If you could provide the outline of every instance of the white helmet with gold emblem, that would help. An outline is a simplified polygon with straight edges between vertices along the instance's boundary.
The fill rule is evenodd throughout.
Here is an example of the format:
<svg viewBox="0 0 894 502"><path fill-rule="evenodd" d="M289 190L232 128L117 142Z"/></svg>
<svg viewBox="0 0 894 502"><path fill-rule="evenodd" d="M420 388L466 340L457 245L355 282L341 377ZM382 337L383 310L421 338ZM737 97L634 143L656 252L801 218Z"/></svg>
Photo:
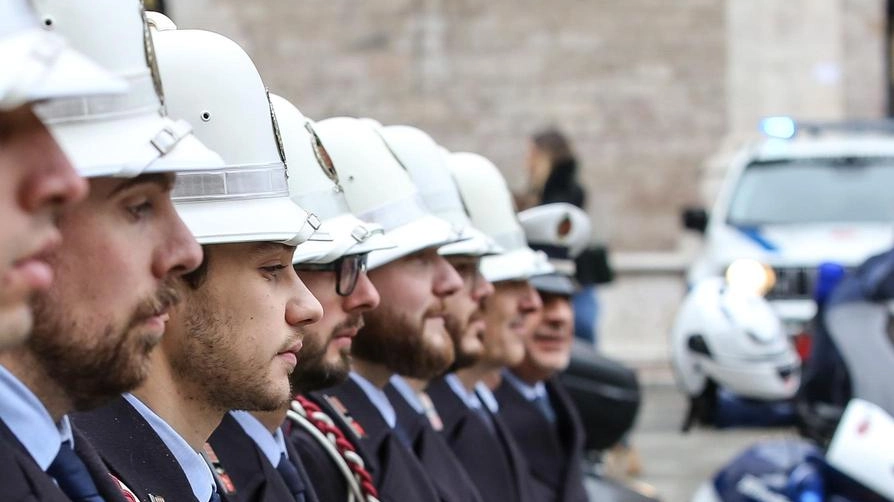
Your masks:
<svg viewBox="0 0 894 502"><path fill-rule="evenodd" d="M293 201L313 212L322 220L321 226L313 236L296 249L293 259L293 263L329 263L346 255L361 254L375 250L393 248L394 244L386 236L383 228L378 224L362 221L351 213L339 182L338 174L326 149L315 131L313 122L307 118L289 101L274 94L270 95L282 138L288 174L289 191Z"/></svg>
<svg viewBox="0 0 894 502"><path fill-rule="evenodd" d="M154 53L140 0L96 0L87 5L69 0L33 0L37 13L46 30L64 37L71 46L98 63L106 70L127 82L127 92L121 95L82 97L53 100L35 107L37 113L50 129L78 172L85 177L109 176L130 177L146 173L221 167L221 157L197 140L188 122L168 118L164 112Z"/></svg>
<svg viewBox="0 0 894 502"><path fill-rule="evenodd" d="M549 263L544 253L535 251L528 246L524 231L519 223L509 189L503 176L491 161L478 154L463 152L453 152L448 159L448 165L455 179L464 203L468 211L474 226L489 236L503 249L502 253L482 258L481 267L482 274L490 283L508 280L522 280L553 272L554 268Z"/></svg>
<svg viewBox="0 0 894 502"><path fill-rule="evenodd" d="M166 105L170 114L193 123L198 137L222 156L225 165L215 169L179 172L173 195L179 214L201 244L267 241L296 245L307 240L319 225L319 219L290 200L283 150L268 93L253 62L241 47L223 35L201 30L152 29L152 38L155 45Z"/></svg>

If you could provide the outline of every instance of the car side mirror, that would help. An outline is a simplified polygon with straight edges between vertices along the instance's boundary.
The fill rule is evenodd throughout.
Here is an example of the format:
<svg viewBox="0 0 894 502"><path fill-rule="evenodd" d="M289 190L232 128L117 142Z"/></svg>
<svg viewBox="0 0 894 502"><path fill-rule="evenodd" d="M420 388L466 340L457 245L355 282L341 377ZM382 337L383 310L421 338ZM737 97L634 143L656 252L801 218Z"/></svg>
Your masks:
<svg viewBox="0 0 894 502"><path fill-rule="evenodd" d="M682 216L684 227L701 233L705 233L708 223L708 213L704 208L698 207L688 207L683 210Z"/></svg>

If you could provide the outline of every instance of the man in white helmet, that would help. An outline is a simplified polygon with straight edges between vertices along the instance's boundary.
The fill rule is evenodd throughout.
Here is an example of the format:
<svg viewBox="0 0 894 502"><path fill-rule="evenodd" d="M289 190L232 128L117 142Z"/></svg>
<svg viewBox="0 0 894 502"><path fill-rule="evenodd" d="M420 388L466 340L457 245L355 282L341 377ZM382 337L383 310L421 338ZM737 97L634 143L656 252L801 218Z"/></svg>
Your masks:
<svg viewBox="0 0 894 502"><path fill-rule="evenodd" d="M454 268L463 280L463 287L444 299L444 324L453 346L453 357L449 366L463 365L482 347L476 333L469 337L467 331L471 323L483 329L483 321L478 315L480 306L493 291L493 286L480 274L479 263L482 256L494 254L498 249L494 241L473 227L466 213L459 193L446 162L447 153L425 132L410 126L387 126L378 130L396 157L410 174L425 204L435 215L448 221L460 232L463 240L440 248L439 252ZM481 500L481 496L464 468L440 433L443 423L425 390L431 380L442 375L447 368L432 368L434 372L417 371L413 376L394 375L385 391L396 411L398 424L406 431L411 440L413 449L433 481L442 502Z"/></svg>
<svg viewBox="0 0 894 502"><path fill-rule="evenodd" d="M518 216L530 246L547 254L556 271L550 274L533 277L531 281L542 299L543 307L535 316L535 329L524 334L525 355L521 362L503 371L502 383L494 392L500 406L501 414L529 463L532 492L536 500L551 501L586 502L588 498L584 485L582 468L584 433L579 414L568 393L555 376L569 365L574 337L574 315L571 297L579 289L575 281L575 259L586 247L590 238L589 218L582 210L568 203L554 203L539 206L520 212Z"/></svg>
<svg viewBox="0 0 894 502"><path fill-rule="evenodd" d="M418 202L418 193L409 176L397 161L369 122L343 117L319 121L315 128L331 158L351 212L362 220L380 224L397 247L371 252L369 256L369 277L381 297L380 306L364 315L365 324L353 339L351 348L352 368L345 381L336 386L307 395L308 400L325 412L316 424L321 431L327 429L326 419L345 436L352 447L358 451L364 467L355 482L363 489L359 496L364 500L438 500L437 492L425 470L413 453L410 440L397 422L395 412L383 390L392 374L442 371L452 362L452 345L444 328L443 300L461 288L461 280L452 267L437 251L440 246L456 240L457 234L449 223L434 216ZM316 464L332 473L319 475L327 481L339 477L339 471L326 454L303 446L316 444L308 440L295 442L306 465ZM345 499L350 489L348 485L333 500ZM293 429L293 434L313 435L301 429ZM367 470L373 475L369 480L361 473ZM376 186L388 188L384 190L370 190Z"/></svg>
<svg viewBox="0 0 894 502"><path fill-rule="evenodd" d="M137 385L145 378L149 354L162 337L170 310L178 301L171 283L200 264L201 249L174 209L170 194L174 179L172 158L193 168L219 166L222 160L189 134L189 128L164 116L144 44L144 26L140 3L111 0L94 2L89 10L65 0L34 2L45 29L64 36L72 46L129 83L125 94L114 97L77 97L50 100L35 107L38 115L47 124L80 175L89 178L89 196L61 213L57 221L65 246L44 256L54 275L52 288L33 297L35 326L25 345L0 352L0 449L11 453L16 462L0 466L5 499L17 500L115 500L121 495L86 439L70 426L66 413L92 408Z"/></svg>
<svg viewBox="0 0 894 502"><path fill-rule="evenodd" d="M350 367L350 342L363 322L363 314L379 304L379 296L366 274L365 267L368 252L393 247L380 226L363 222L351 214L339 185L337 173L323 145L314 132L313 125L297 108L282 97L270 95L282 137L289 178L290 197L298 204L314 211L322 220L316 235L330 236L331 241L321 241L315 237L299 246L293 258L294 270L323 307L323 316L320 321L305 328L300 363L289 376L293 395L331 386L345 380ZM209 441L236 486L241 500L287 500L308 502L339 500L326 489L332 483L346 484L347 478L325 479L315 464L305 464L281 428L292 403L288 402L278 409L271 411L229 411ZM288 429L308 425L305 416L285 424ZM298 396L294 406L303 411L303 398ZM331 460L344 462L343 457Z"/></svg>
<svg viewBox="0 0 894 502"><path fill-rule="evenodd" d="M469 153L451 153L448 162L474 226L493 239L503 250L499 254L482 258L481 268L484 277L494 285L495 292L485 299L483 313L485 326L481 339L483 350L474 362L432 382L427 390L444 422L443 433L454 452L466 468L484 500L531 500L527 463L498 412L496 401L484 381L493 384L503 367L519 363L524 354L522 338L531 323L531 318L541 307L539 296L529 282L529 278L553 271L544 256L529 248L517 219L508 186L496 166L480 155Z"/></svg>
<svg viewBox="0 0 894 502"><path fill-rule="evenodd" d="M61 37L41 29L35 14L27 0L11 0L0 4L0 67L5 68L0 78L0 188L0 218L3 222L0 234L0 349L21 343L31 329L32 317L27 301L34 291L47 288L52 280L52 273L42 256L59 246L61 239L54 221L59 212L86 196L86 183L75 171L47 129L34 113L33 106L44 101L61 98L123 92L126 85L71 49ZM47 51L52 57L40 57L41 50Z"/></svg>
<svg viewBox="0 0 894 502"><path fill-rule="evenodd" d="M322 309L291 268L295 246L307 240L318 225L317 219L290 200L281 145L265 87L251 59L237 44L220 35L203 30L152 30L168 112L195 122L196 135L221 154L225 164L222 168L179 173L174 198L179 213L204 249L202 265L174 285L183 302L171 311L164 338L150 358L147 379L134 391L76 419L122 486L139 500L195 500L199 502L235 500L239 490L206 442L229 409L275 410L290 399L288 376L297 364L304 326L320 319Z"/></svg>

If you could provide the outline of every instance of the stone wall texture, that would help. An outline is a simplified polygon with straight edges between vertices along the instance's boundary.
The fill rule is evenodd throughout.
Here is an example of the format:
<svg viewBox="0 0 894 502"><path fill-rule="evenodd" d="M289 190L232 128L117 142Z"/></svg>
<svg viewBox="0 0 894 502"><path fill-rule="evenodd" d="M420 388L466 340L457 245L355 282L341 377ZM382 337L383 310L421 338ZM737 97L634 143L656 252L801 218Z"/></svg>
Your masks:
<svg viewBox="0 0 894 502"><path fill-rule="evenodd" d="M528 135L542 126L556 125L572 136L582 164L582 180L588 191L588 208L598 233L616 251L675 250L680 236L679 207L701 201L705 159L722 147L730 136L751 129L762 113L796 113L818 118L881 115L886 105L884 0L673 0L364 0L168 0L169 13L181 28L212 29L235 39L251 55L271 90L292 100L307 116L318 119L338 115L371 116L386 124L403 123L422 127L449 150L473 150L494 160L515 190L525 186L523 165Z"/></svg>

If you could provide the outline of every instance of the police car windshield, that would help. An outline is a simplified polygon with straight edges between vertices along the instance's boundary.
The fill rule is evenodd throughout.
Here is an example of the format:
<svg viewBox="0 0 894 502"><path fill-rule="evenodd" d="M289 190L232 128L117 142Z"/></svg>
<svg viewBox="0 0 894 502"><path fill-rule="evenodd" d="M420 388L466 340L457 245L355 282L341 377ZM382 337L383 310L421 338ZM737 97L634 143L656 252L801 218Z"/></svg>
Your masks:
<svg viewBox="0 0 894 502"><path fill-rule="evenodd" d="M793 159L770 162L756 162L747 166L737 186L728 211L728 223L737 226L754 226L775 224L889 222L894 220L894 158L863 158Z"/></svg>

